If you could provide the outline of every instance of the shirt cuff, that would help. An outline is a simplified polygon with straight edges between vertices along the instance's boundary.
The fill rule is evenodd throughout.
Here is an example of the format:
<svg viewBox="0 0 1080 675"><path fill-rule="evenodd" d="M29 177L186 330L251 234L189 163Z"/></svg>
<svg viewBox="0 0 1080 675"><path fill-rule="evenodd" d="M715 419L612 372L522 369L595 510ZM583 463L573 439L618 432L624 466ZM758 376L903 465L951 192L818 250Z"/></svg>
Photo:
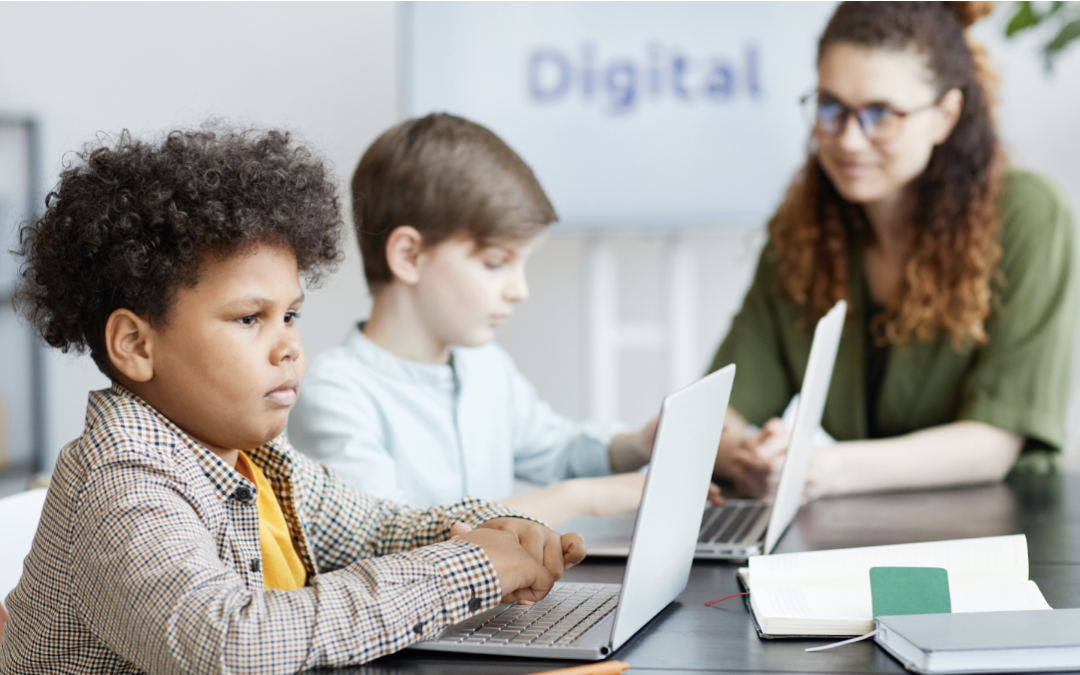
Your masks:
<svg viewBox="0 0 1080 675"><path fill-rule="evenodd" d="M580 425L580 433L577 447L570 460L570 477L590 477L611 475L612 471L609 448L614 435L628 430L622 424L604 424L593 422L587 422Z"/></svg>
<svg viewBox="0 0 1080 675"><path fill-rule="evenodd" d="M498 606L503 595L500 581L493 565L480 546L462 541L446 541L417 549L407 554L424 560L435 566L442 585L439 607L427 612L427 616L420 615L412 630L421 640L435 637L448 626L459 622L477 613Z"/></svg>

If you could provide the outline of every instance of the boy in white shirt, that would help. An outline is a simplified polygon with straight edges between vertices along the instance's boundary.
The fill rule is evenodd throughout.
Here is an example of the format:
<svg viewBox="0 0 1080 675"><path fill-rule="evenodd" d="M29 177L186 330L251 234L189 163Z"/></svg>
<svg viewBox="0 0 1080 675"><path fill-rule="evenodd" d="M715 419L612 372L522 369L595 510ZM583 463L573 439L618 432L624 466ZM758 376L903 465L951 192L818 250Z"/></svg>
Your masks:
<svg viewBox="0 0 1080 675"><path fill-rule="evenodd" d="M385 132L363 155L352 180L353 211L366 277L374 301L371 318L353 329L343 345L320 356L309 371L304 394L290 419L289 436L296 447L333 467L355 487L369 493L421 506L472 496L499 501L554 525L585 513L601 515L633 510L640 500L645 475L633 472L649 461L656 420L633 432L621 433L599 424L576 424L554 412L516 368L508 354L493 342L496 328L508 319L515 303L527 298L524 264L556 213L529 167L490 130L456 116L437 114L407 121ZM549 487L512 498L514 477Z"/></svg>

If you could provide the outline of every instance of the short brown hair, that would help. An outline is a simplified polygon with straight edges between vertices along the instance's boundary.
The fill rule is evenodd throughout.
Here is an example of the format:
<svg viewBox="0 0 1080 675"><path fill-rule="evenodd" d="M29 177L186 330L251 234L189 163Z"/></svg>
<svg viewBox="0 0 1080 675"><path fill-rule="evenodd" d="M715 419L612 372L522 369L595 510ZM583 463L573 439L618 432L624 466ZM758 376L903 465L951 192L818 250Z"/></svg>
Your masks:
<svg viewBox="0 0 1080 675"><path fill-rule="evenodd" d="M424 246L433 246L457 236L467 236L481 247L503 240L528 239L559 219L534 174L521 158L491 131L475 123L449 114L434 114L406 121L384 132L363 154L352 180L353 216L367 281L371 290L394 280L386 256L386 243L393 229L407 224L422 234Z"/></svg>

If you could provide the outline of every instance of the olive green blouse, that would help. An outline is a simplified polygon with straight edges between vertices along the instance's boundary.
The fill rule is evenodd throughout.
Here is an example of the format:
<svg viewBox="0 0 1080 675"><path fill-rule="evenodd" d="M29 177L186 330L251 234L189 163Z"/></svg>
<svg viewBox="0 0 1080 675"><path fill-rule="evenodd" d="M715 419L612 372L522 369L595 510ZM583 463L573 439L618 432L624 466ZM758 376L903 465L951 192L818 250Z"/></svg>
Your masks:
<svg viewBox="0 0 1080 675"><path fill-rule="evenodd" d="M874 420L881 436L894 436L960 420L976 420L1023 435L1036 446L1060 449L1065 441L1065 414L1070 392L1072 355L1078 302L1072 217L1062 193L1046 179L1031 173L1011 171L1006 174L1001 204L1002 288L999 305L985 324L989 339L984 346L957 353L948 337L889 348ZM800 326L801 308L781 294L773 248L769 243L762 253L752 285L712 363L711 371L735 362L739 368L730 405L757 426L780 414L801 385L809 355L811 331ZM849 301L855 316L845 327L822 420L823 429L840 441L868 438L866 371L868 336L863 314L868 302L861 246L851 246Z"/></svg>

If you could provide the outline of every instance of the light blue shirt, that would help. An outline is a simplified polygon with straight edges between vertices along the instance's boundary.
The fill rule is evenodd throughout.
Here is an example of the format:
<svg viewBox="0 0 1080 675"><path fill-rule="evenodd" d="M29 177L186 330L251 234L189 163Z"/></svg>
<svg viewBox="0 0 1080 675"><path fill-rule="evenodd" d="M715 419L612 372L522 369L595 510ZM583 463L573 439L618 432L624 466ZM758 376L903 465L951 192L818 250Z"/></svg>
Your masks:
<svg viewBox="0 0 1080 675"><path fill-rule="evenodd" d="M493 501L512 495L514 477L545 485L572 477L610 475L608 446L616 429L607 425L577 424L554 412L516 368L508 353L493 343L477 348L452 347L450 365L419 364L394 355L375 344L357 327L350 332L344 344L319 356L309 370L289 422L288 435L293 447L337 470L349 484L365 492L422 507L454 502L466 495Z"/></svg>

